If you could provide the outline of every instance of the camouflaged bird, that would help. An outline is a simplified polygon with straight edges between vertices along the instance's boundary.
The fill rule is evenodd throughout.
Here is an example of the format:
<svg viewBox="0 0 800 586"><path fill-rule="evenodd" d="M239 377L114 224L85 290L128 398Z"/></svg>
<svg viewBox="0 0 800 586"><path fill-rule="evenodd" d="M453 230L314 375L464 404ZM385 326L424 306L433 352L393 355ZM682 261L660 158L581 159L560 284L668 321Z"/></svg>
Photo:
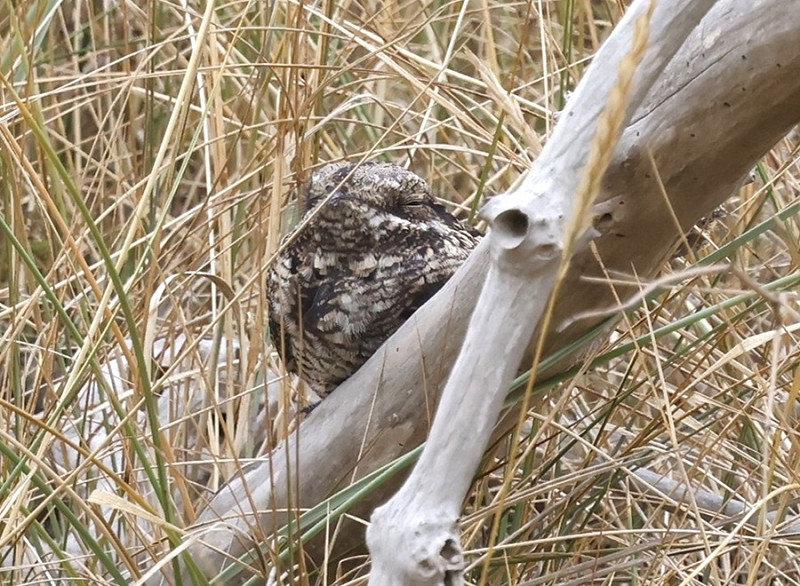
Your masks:
<svg viewBox="0 0 800 586"><path fill-rule="evenodd" d="M277 258L268 275L269 317L270 334L287 370L298 374L322 398L357 370L403 322L442 287L464 261L479 240L479 233L456 219L434 199L426 182L413 173L393 164L367 163L357 166L351 163L333 163L314 173L308 187L305 205L307 224Z"/></svg>

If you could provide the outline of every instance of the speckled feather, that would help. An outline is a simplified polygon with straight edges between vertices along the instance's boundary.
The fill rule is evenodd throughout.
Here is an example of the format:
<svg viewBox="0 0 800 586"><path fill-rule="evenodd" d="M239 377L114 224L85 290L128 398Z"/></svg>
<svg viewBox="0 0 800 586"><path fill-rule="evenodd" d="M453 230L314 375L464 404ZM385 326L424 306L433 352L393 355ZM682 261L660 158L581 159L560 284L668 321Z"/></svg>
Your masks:
<svg viewBox="0 0 800 586"><path fill-rule="evenodd" d="M272 265L268 278L270 333L287 369L298 374L321 396L327 395L361 366L385 340L446 282L467 257L479 239L478 233L460 222L435 201L425 181L409 171L392 164L366 163L357 168L351 163L336 163L325 166L314 174L309 185L305 205L307 216L332 193L330 199Z"/></svg>

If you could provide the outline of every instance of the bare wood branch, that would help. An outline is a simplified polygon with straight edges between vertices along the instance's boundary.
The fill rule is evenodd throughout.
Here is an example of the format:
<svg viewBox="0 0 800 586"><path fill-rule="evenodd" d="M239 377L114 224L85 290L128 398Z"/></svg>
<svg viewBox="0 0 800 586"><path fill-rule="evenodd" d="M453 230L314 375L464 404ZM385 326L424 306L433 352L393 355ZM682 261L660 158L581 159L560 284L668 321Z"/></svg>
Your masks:
<svg viewBox="0 0 800 586"><path fill-rule="evenodd" d="M756 160L800 119L800 62L794 42L800 33L800 15L793 0L720 0L696 29L644 99L623 134L606 177L595 214L595 226L601 233L595 245L607 270L650 276L660 267L680 233L729 195ZM297 436L240 479L223 489L202 514L191 538L199 540L189 548L195 561L211 576L223 566L226 555L238 556L262 535L268 535L287 521L286 508L313 505L342 487L420 444L425 439L442 384L456 355L488 265L489 247L485 241L445 288L396 333L370 361L330 397L303 423ZM569 324L548 338L548 349L560 348L590 328L597 320L567 321L570 315L614 306L611 288L583 276L603 276L595 256L584 252L574 258L555 309L555 324ZM356 509L362 515L398 486L399 478ZM363 539L362 529L342 532L338 544L347 548ZM658 172L680 225L673 223L656 177ZM561 126L569 127L569 113L563 114Z"/></svg>
<svg viewBox="0 0 800 586"><path fill-rule="evenodd" d="M401 586L405 584L456 586L463 583L461 572L464 566L458 521L461 505L477 469L526 346L541 319L559 273L563 255L571 252L570 240L585 231L592 221L576 217L587 213L593 195L587 173L603 175L605 168L593 168L604 160L598 149L613 148L616 132L628 118L625 111L639 105L643 97L715 0L674 2L655 10L652 0L636 0L595 59L566 108L567 117L555 132L517 192L495 198L487 206L493 262L470 323L463 347L447 383L425 449L407 481L393 497L374 512L366 535L373 561L369 584ZM636 72L640 84L626 92ZM641 67L635 71L635 63L642 60Z"/></svg>

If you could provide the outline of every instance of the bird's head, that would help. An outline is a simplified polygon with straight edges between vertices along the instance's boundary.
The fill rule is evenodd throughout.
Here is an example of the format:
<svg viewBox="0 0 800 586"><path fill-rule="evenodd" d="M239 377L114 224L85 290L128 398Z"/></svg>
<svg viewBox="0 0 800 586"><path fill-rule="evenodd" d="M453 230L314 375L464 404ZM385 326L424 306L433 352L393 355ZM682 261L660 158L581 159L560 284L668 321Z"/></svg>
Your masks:
<svg viewBox="0 0 800 586"><path fill-rule="evenodd" d="M308 212L319 206L323 206L316 214L318 226L324 226L338 233L357 233L366 237L391 237L434 230L446 232L451 229L464 230L454 218L435 200L427 183L414 173L396 165L385 163L364 163L357 165L353 163L343 162L327 165L313 174L306 196L305 207Z"/></svg>

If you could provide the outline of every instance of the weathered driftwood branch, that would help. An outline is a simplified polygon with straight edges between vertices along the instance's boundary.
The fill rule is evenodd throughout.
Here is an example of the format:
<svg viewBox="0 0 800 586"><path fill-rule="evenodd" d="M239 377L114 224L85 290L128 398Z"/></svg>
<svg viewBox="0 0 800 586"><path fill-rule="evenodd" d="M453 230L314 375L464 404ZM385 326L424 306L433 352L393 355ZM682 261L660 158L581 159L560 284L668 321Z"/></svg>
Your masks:
<svg viewBox="0 0 800 586"><path fill-rule="evenodd" d="M379 586L428 586L464 584L461 573L464 566L459 525L460 509L500 413L509 386L556 283L563 255L571 253L570 237L580 236L589 222L574 216L586 214L593 195L586 173L602 176L605 170L599 148L613 148L628 112L634 110L715 0L663 3L656 9L652 0L636 0L596 57L566 108L563 119L518 191L492 199L483 212L492 227L488 236L493 259L462 348L446 386L424 451L405 484L389 501L374 511L366 536L372 557L370 583ZM638 85L630 85L635 72Z"/></svg>
<svg viewBox="0 0 800 586"><path fill-rule="evenodd" d="M651 276L660 266L681 232L725 199L760 156L800 119L800 58L795 44L800 32L800 14L793 0L719 0L680 50L638 108L618 144L595 209L595 227L602 233L595 243L607 270ZM454 361L488 266L489 246L484 241L448 285L399 330L368 363L319 406L292 439L261 464L222 490L203 512L195 529L190 529L191 555L207 574L214 575L225 565L226 556L240 556L247 547L286 523L288 507L309 507L351 482L424 442L443 381ZM581 277L603 275L594 256L585 252L574 257L555 306L554 325L567 323L567 317L614 306L615 301L609 287ZM548 338L547 349L560 348L595 324L583 319L556 331ZM373 494L353 512L363 516L399 487L400 479ZM338 535L337 547L347 548L363 540L363 529L352 526ZM680 226L675 226L656 177L656 168ZM313 543L306 551L315 554Z"/></svg>

